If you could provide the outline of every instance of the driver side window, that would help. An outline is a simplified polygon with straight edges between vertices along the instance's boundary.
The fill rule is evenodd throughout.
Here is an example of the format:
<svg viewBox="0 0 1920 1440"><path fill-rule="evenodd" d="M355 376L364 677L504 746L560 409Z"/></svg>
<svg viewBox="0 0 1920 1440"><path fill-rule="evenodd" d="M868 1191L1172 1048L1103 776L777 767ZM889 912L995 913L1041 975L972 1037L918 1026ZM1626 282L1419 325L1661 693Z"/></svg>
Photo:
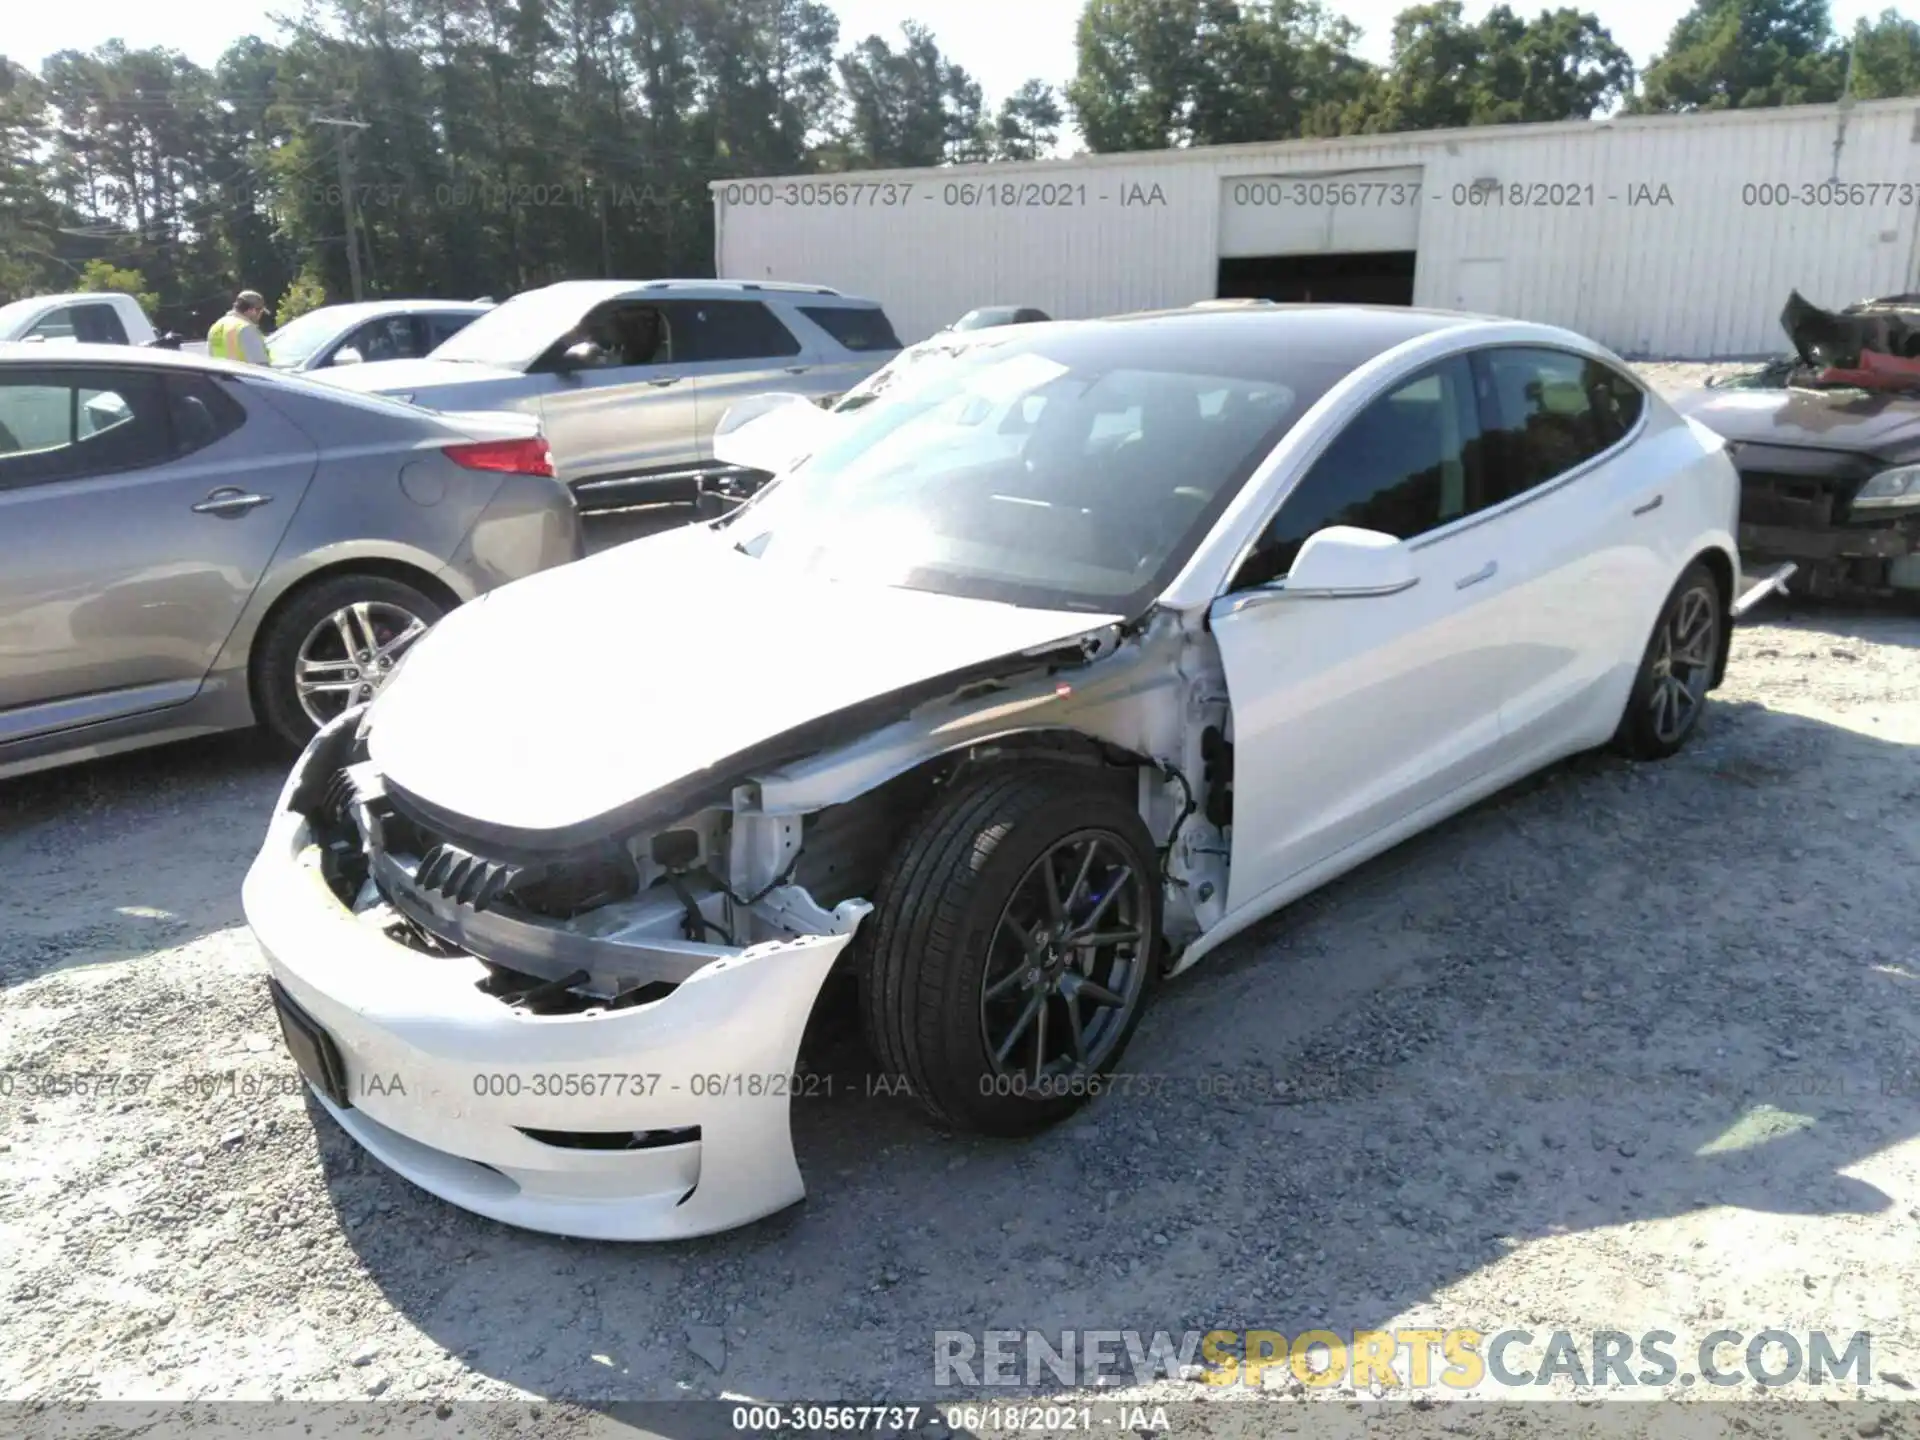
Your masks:
<svg viewBox="0 0 1920 1440"><path fill-rule="evenodd" d="M342 348L356 349L364 361L371 362L414 357L418 351L413 341L411 317L400 315L380 318L369 322L353 333Z"/></svg>
<svg viewBox="0 0 1920 1440"><path fill-rule="evenodd" d="M671 363L675 358L675 328L671 323L666 306L642 302L617 301L596 308L554 345L537 368L548 369L560 367L567 352L585 342L595 347L593 358L582 368L595 369L623 368Z"/></svg>
<svg viewBox="0 0 1920 1440"><path fill-rule="evenodd" d="M1491 504L1473 371L1464 355L1441 362L1371 403L1333 440L1289 494L1233 578L1230 592L1266 585L1287 575L1303 543L1317 531L1342 524L1411 539Z"/></svg>

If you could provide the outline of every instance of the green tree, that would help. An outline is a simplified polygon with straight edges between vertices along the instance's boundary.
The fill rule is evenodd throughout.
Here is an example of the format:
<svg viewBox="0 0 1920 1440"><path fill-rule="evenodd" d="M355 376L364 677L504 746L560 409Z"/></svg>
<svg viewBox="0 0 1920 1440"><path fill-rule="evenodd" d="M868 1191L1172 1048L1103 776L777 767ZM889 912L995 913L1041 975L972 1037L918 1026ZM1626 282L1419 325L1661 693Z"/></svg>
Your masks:
<svg viewBox="0 0 1920 1440"><path fill-rule="evenodd" d="M57 250L61 213L46 189L43 156L48 137L45 90L37 76L20 64L0 58L0 303L55 286L54 275L66 273Z"/></svg>
<svg viewBox="0 0 1920 1440"><path fill-rule="evenodd" d="M1001 103L992 122L991 146L994 158L1005 160L1030 160L1039 158L1054 148L1064 116L1052 86L1038 79L1027 81Z"/></svg>
<svg viewBox="0 0 1920 1440"><path fill-rule="evenodd" d="M284 325L304 314L324 306L328 303L327 291L323 282L313 270L305 269L298 274L281 294L273 308L273 317L276 328Z"/></svg>
<svg viewBox="0 0 1920 1440"><path fill-rule="evenodd" d="M75 289L84 292L122 293L132 295L150 316L158 308L159 298L155 293L145 289L146 281L138 270L114 266L110 261L96 258L87 262L83 267Z"/></svg>
<svg viewBox="0 0 1920 1440"><path fill-rule="evenodd" d="M1378 132L1588 118L1628 94L1634 81L1632 61L1593 14L1562 8L1524 20L1505 4L1496 5L1480 22L1466 24L1460 0L1434 0L1400 11L1394 22L1391 61L1361 105L1346 116L1352 128Z"/></svg>
<svg viewBox="0 0 1920 1440"><path fill-rule="evenodd" d="M1845 66L1844 51L1835 45L1828 0L1696 0L1695 6L1676 23L1666 47L1647 68L1641 92L1628 105L1633 112L1688 111L1776 106L1831 101L1840 96Z"/></svg>
<svg viewBox="0 0 1920 1440"><path fill-rule="evenodd" d="M979 85L963 69L944 58L930 30L910 20L902 25L904 44L897 52L880 36L868 36L838 61L838 68L846 97L847 117L843 140L847 162L855 168L885 168L935 165L950 161L985 158L982 134L982 97Z"/></svg>
<svg viewBox="0 0 1920 1440"><path fill-rule="evenodd" d="M1358 28L1310 0L1087 0L1077 31L1077 71L1065 94L1088 146L1095 152L1287 138L1338 131L1346 109L1365 93L1371 71L1352 51Z"/></svg>
<svg viewBox="0 0 1920 1440"><path fill-rule="evenodd" d="M1896 98L1920 94L1920 24L1888 8L1872 21L1863 18L1857 22L1852 39L1852 94L1861 99Z"/></svg>

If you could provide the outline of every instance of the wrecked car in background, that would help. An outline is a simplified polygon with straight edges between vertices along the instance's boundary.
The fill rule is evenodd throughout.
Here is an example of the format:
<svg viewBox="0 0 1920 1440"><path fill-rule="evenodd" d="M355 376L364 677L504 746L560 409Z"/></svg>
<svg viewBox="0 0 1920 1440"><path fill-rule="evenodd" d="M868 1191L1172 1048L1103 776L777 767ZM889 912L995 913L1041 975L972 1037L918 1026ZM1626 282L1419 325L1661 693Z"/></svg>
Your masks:
<svg viewBox="0 0 1920 1440"><path fill-rule="evenodd" d="M1798 568L1787 584L1796 592L1823 597L1920 593L1920 294L1864 301L1835 313L1811 305L1795 292L1781 317L1796 353L1751 375L1680 398L1676 407L1724 437L1742 480L1740 547L1749 561L1790 561Z"/></svg>
<svg viewBox="0 0 1920 1440"><path fill-rule="evenodd" d="M1605 743L1656 760L1686 745L1725 669L1736 576L1737 477L1722 450L1593 343L1553 327L1399 308L1305 306L1193 311L1019 327L916 386L889 390L730 516L632 542L462 606L418 642L382 692L317 735L282 792L243 892L289 1047L327 1112L379 1160L431 1193L508 1224L591 1238L664 1239L734 1228L803 1198L788 1121L799 1046L830 971L847 975L878 1071L946 1127L1007 1136L1040 1132L1102 1093L1159 983L1284 904L1557 758ZM498 657L538 652L539 684L500 686ZM624 616L681 616L636 630Z"/></svg>

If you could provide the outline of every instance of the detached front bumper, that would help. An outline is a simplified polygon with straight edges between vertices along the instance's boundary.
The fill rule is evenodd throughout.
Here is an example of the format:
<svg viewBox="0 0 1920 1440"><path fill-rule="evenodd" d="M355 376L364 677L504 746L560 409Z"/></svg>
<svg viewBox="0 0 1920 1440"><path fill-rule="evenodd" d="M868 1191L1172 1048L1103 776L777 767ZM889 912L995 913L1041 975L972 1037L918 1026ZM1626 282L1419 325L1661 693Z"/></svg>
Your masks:
<svg viewBox="0 0 1920 1440"><path fill-rule="evenodd" d="M853 930L731 950L654 1002L598 1013L539 1016L516 1010L478 988L487 968L470 956L435 956L402 943L347 909L326 885L310 826L283 798L243 888L243 909L282 989L327 1034L343 1062L346 1106L314 1091L334 1119L382 1163L425 1190L466 1209L510 1225L583 1238L662 1241L735 1228L799 1201L805 1192L790 1139L789 1108L799 1042L821 985Z"/></svg>

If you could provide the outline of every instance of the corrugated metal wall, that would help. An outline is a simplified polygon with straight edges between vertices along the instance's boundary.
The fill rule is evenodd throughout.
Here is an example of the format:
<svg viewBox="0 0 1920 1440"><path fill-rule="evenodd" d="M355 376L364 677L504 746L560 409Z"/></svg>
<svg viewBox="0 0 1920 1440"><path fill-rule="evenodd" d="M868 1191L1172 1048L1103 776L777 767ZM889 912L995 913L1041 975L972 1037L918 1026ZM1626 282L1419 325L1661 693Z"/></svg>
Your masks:
<svg viewBox="0 0 1920 1440"><path fill-rule="evenodd" d="M1569 326L1633 357L1708 358L1777 352L1785 344L1776 318L1790 288L1825 306L1920 287L1920 103L1891 101L1833 106L1464 130L969 167L723 182L714 187L720 276L822 283L883 301L909 343L984 303L1033 303L1064 319L1186 303L1215 296L1222 215L1240 178L1289 177L1420 166L1415 304L1475 308ZM1360 224L1278 225L1276 232L1335 235L1395 229L1362 219ZM1392 197L1348 190L1334 204L1386 204ZM1466 187L1496 180L1503 199L1471 201ZM1260 191L1287 202L1287 186ZM1517 186L1531 203L1510 203Z"/></svg>

